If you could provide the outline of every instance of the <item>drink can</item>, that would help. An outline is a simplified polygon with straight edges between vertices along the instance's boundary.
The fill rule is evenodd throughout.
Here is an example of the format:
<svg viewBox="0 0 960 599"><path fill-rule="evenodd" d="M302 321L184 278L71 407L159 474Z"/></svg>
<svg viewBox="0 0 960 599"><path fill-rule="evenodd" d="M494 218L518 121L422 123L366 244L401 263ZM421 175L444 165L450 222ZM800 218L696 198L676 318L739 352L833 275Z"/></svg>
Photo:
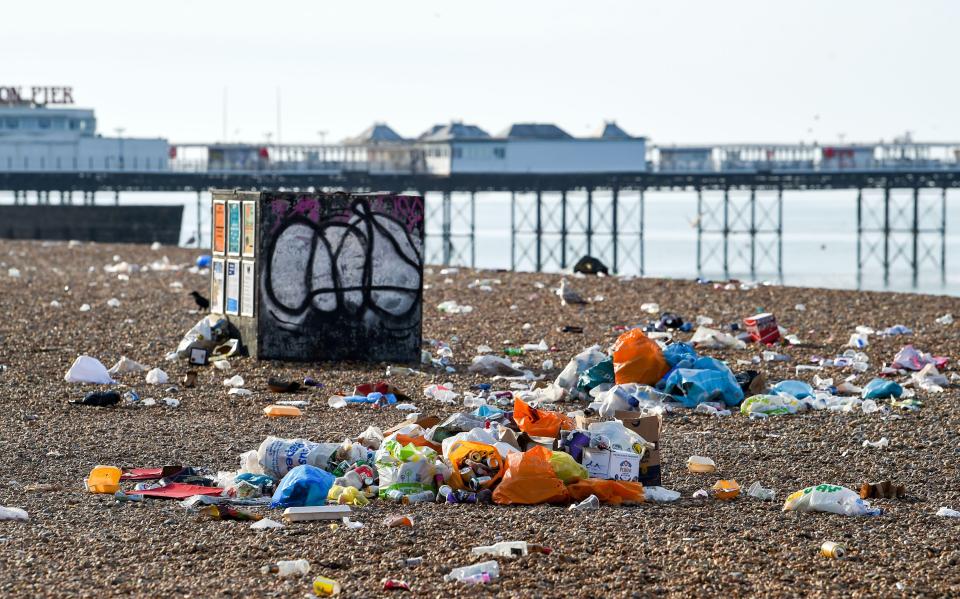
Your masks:
<svg viewBox="0 0 960 599"><path fill-rule="evenodd" d="M395 579L383 579L383 590L394 590L396 589L409 590L410 588L408 583L404 581Z"/></svg>
<svg viewBox="0 0 960 599"><path fill-rule="evenodd" d="M413 567L421 565L423 562L423 557L414 557L401 559L398 562L399 565L407 567Z"/></svg>
<svg viewBox="0 0 960 599"><path fill-rule="evenodd" d="M824 557L834 559L844 559L846 552L846 550L844 545L829 541L825 541L820 548L820 554Z"/></svg>
<svg viewBox="0 0 960 599"><path fill-rule="evenodd" d="M446 485L442 485L439 490L435 500L439 503L443 503L449 500L448 499L449 495L453 494L453 490L450 486Z"/></svg>
<svg viewBox="0 0 960 599"><path fill-rule="evenodd" d="M425 491L421 492L415 493L406 496L406 503L429 502L434 501L435 497L432 491Z"/></svg>
<svg viewBox="0 0 960 599"><path fill-rule="evenodd" d="M464 491L459 491L456 495L456 501L464 503L477 503L477 493L470 492Z"/></svg>
<svg viewBox="0 0 960 599"><path fill-rule="evenodd" d="M334 596L340 593L341 588L338 582L329 578L320 576L314 579L313 588L315 595L322 597Z"/></svg>

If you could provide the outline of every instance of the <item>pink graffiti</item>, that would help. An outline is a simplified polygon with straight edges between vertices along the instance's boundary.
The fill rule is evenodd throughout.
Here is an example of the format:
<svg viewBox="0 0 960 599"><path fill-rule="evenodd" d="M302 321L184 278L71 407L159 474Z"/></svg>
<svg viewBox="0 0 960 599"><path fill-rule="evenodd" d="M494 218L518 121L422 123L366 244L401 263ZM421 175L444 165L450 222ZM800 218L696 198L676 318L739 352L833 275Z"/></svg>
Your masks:
<svg viewBox="0 0 960 599"><path fill-rule="evenodd" d="M301 197L296 202L293 208L292 215L295 216L303 216L315 223L319 222L320 216L320 204L316 198L306 197Z"/></svg>
<svg viewBox="0 0 960 599"><path fill-rule="evenodd" d="M274 199L271 203L271 211L274 216L274 221L271 233L276 232L282 224L283 220L286 216L289 209L289 201L281 199Z"/></svg>
<svg viewBox="0 0 960 599"><path fill-rule="evenodd" d="M405 196L399 195L394 197L393 208L393 217L397 220L403 223L409 234L423 221L423 201L421 197L417 196Z"/></svg>

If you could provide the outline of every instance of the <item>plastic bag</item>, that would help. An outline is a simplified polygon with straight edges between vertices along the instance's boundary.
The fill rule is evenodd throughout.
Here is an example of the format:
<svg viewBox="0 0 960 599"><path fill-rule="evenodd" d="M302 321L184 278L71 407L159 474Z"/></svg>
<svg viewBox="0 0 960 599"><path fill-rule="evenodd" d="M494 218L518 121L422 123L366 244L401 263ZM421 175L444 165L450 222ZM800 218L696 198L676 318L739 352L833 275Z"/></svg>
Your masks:
<svg viewBox="0 0 960 599"><path fill-rule="evenodd" d="M796 399L801 399L814 396L814 391L810 384L801 381L793 380L785 380L778 383L771 388L772 393L776 395L788 395Z"/></svg>
<svg viewBox="0 0 960 599"><path fill-rule="evenodd" d="M527 452L510 454L507 458L506 468L501 482L493 492L493 500L498 504L516 504L531 505L545 503L566 503L570 501L570 495L567 488L554 471L549 461L552 452L541 446L537 446Z"/></svg>
<svg viewBox="0 0 960 599"><path fill-rule="evenodd" d="M110 376L105 366L98 360L88 356L82 355L77 357L73 364L65 375L64 380L71 383L112 384L116 382Z"/></svg>
<svg viewBox="0 0 960 599"><path fill-rule="evenodd" d="M270 436L265 439L258 449L258 460L263 473L275 479L281 479L293 468L300 465L308 464L323 469L329 469L331 465L346 461L351 464L368 458L368 452L362 445L349 443L340 444L334 443L317 443L303 439L284 439Z"/></svg>
<svg viewBox="0 0 960 599"><path fill-rule="evenodd" d="M620 335L613 346L613 353L615 380L616 384L636 383L655 385L670 370L659 346L645 335L641 329L635 328Z"/></svg>
<svg viewBox="0 0 960 599"><path fill-rule="evenodd" d="M589 392L596 387L605 383L612 384L615 382L614 373L614 363L612 358L607 358L581 373L578 378L577 387L577 391L590 393Z"/></svg>
<svg viewBox="0 0 960 599"><path fill-rule="evenodd" d="M746 348L746 343L739 339L715 329L711 329L705 326L700 326L695 332L690 341L696 347L711 349L718 349L729 348L742 349Z"/></svg>
<svg viewBox="0 0 960 599"><path fill-rule="evenodd" d="M403 445L397 440L396 435L391 435L382 444L375 457L375 463L379 476L379 496L385 497L388 491L397 490L407 494L434 490L434 476L436 469L437 452L428 447L419 447L411 443Z"/></svg>
<svg viewBox="0 0 960 599"><path fill-rule="evenodd" d="M903 388L895 381L876 378L866 384L862 390L862 397L866 399L900 398L903 393Z"/></svg>
<svg viewBox="0 0 960 599"><path fill-rule="evenodd" d="M314 506L325 505L328 494L336 478L331 474L319 468L309 465L302 465L294 468L285 475L278 485L273 495L270 508Z"/></svg>
<svg viewBox="0 0 960 599"><path fill-rule="evenodd" d="M596 409L601 418L612 417L616 411L642 411L646 409L664 409L664 401L672 400L671 397L649 386L632 383L624 385L616 385L610 389L598 395L596 402L592 403L590 407Z"/></svg>
<svg viewBox="0 0 960 599"><path fill-rule="evenodd" d="M467 441L454 442L445 455L451 464L452 470L448 483L453 489L467 490L468 486L460 474L461 468L469 467L468 461L481 463L490 469L490 479L480 485L481 490L491 488L499 482L504 473L504 461L496 447L490 444Z"/></svg>
<svg viewBox="0 0 960 599"><path fill-rule="evenodd" d="M569 454L561 451L552 452L550 462L557 476L565 483L571 483L583 479L587 479L589 475L585 467L575 461L573 457Z"/></svg>
<svg viewBox="0 0 960 599"><path fill-rule="evenodd" d="M803 402L796 399L789 395L754 395L744 401L740 408L741 413L745 415L755 414L774 415L781 415L794 414L803 409L807 405Z"/></svg>
<svg viewBox="0 0 960 599"><path fill-rule="evenodd" d="M597 496L601 503L615 505L640 503L644 502L644 486L638 482L598 479L584 479L568 485L567 488L574 500L580 501L592 495Z"/></svg>
<svg viewBox="0 0 960 599"><path fill-rule="evenodd" d="M709 357L701 357L695 361L692 368L679 368L670 373L664 383L664 391L673 395L676 400L691 408L700 403L720 398L727 406L734 406L743 401L744 395L732 372L723 362Z"/></svg>
<svg viewBox="0 0 960 599"><path fill-rule="evenodd" d="M133 373L138 373L147 370L147 368L141 364L125 356L121 356L117 363L107 371L111 375Z"/></svg>
<svg viewBox="0 0 960 599"><path fill-rule="evenodd" d="M607 439L610 447L615 450L626 451L632 451L642 456L646 449L653 449L654 445L648 442L640 435L634 431L628 428L619 420L595 422L588 425L588 431L592 436L601 435Z"/></svg>
<svg viewBox="0 0 960 599"><path fill-rule="evenodd" d="M575 390L580 374L608 357L607 355L600 351L599 345L594 345L584 350L573 358L565 367L557 377L555 384L572 394Z"/></svg>
<svg viewBox="0 0 960 599"><path fill-rule="evenodd" d="M683 361L687 361L691 364L696 360L698 356L694 348L686 343L679 342L668 345L663 351L663 356L669 367L674 368Z"/></svg>
<svg viewBox="0 0 960 599"><path fill-rule="evenodd" d="M513 367L512 362L508 359L490 354L487 354L474 357L472 362L468 369L469 372L479 374L486 376L495 376L499 375L506 376L519 376L523 375L523 371Z"/></svg>
<svg viewBox="0 0 960 599"><path fill-rule="evenodd" d="M783 507L783 511L796 511L800 512L817 511L851 516L880 515L882 510L870 507L869 503L863 500L856 491L837 485L821 484L800 490L787 497Z"/></svg>
<svg viewBox="0 0 960 599"><path fill-rule="evenodd" d="M536 409L520 399L515 399L513 417L519 429L531 436L558 438L560 429L569 430L574 429L574 422L563 413Z"/></svg>
<svg viewBox="0 0 960 599"><path fill-rule="evenodd" d="M479 443L493 446L497 449L501 456L505 458L508 454L518 451L518 449L505 442L500 441L494 433L494 429L487 429L478 427L469 431L456 434L454 436L445 438L442 443L442 455L449 460L450 451L457 443L467 441Z"/></svg>

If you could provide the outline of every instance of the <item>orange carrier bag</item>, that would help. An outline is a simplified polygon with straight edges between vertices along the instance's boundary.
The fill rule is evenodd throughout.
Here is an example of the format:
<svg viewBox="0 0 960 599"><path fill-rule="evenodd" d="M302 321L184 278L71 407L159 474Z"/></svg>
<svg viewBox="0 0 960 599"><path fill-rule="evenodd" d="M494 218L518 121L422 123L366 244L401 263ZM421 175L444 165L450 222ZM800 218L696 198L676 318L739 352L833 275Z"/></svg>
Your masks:
<svg viewBox="0 0 960 599"><path fill-rule="evenodd" d="M640 503L644 501L644 492L643 485L637 482L600 479L582 479L574 483L567 485L568 490L575 501L582 501L592 494L597 496L601 503L617 505L624 503Z"/></svg>
<svg viewBox="0 0 960 599"><path fill-rule="evenodd" d="M461 475L460 470L468 465L466 461L481 462L491 470L491 480L481 483L480 489L488 489L494 487L500 480L504 473L504 462L497 449L493 445L471 441L458 441L451 447L447 457L452 466L452 472L447 482L452 488L460 490L467 490L468 486Z"/></svg>
<svg viewBox="0 0 960 599"><path fill-rule="evenodd" d="M669 367L659 346L645 335L641 329L635 328L620 335L613 347L614 372L616 384L638 383L653 386L668 373Z"/></svg>
<svg viewBox="0 0 960 599"><path fill-rule="evenodd" d="M575 427L573 421L563 413L536 409L517 397L514 402L513 417L519 429L531 436L559 438L560 430L571 430Z"/></svg>
<svg viewBox="0 0 960 599"><path fill-rule="evenodd" d="M570 501L570 495L565 485L556 474L549 460L551 451L540 445L528 451L521 453L513 453L507 456L506 470L500 483L493 493L493 500L498 504L514 504L531 505L545 503L565 503Z"/></svg>

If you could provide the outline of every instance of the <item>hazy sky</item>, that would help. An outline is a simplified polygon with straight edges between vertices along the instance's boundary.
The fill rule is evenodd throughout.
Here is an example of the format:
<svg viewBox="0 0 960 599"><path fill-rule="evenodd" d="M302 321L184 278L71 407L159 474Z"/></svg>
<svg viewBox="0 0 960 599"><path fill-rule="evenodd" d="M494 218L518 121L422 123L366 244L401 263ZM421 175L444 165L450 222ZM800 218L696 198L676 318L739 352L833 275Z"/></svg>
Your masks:
<svg viewBox="0 0 960 599"><path fill-rule="evenodd" d="M175 142L220 140L223 136L223 89L228 89L228 139L261 140L277 131L277 89L282 95L282 140L316 142L323 130L328 141L355 134L374 121L385 121L403 135L414 136L435 123L458 118L496 133L514 121L554 122L576 135L590 134L606 119L614 119L630 133L649 136L653 142L820 141L889 139L908 130L919 140L959 140L956 26L960 23L960 1L683 1L631 2L532 0L469 2L442 1L338 2L164 0L79 2L34 0L4 4L0 21L0 85L72 85L77 104L96 109L102 133L124 126L127 135L166 137Z"/></svg>

